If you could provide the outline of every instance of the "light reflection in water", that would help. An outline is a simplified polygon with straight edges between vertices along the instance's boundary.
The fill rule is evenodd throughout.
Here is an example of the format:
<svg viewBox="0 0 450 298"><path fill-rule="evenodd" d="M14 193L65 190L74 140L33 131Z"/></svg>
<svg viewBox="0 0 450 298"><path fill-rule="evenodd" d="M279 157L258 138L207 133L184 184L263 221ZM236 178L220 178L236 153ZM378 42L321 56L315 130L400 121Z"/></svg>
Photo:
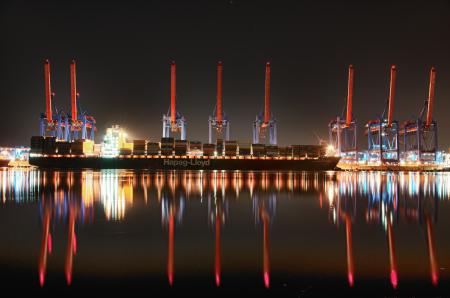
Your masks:
<svg viewBox="0 0 450 298"><path fill-rule="evenodd" d="M397 288L399 281L395 243L395 228L399 221L418 222L426 237L431 281L434 286L439 283L439 269L433 227L437 222L438 207L439 201L450 200L450 173L434 173L332 172L321 173L303 172L243 172L239 171L185 172L146 172L136 173L124 171L45 172L34 170L0 170L0 196L3 203L16 203L39 202L42 231L39 259L39 283L44 286L47 260L53 249L51 227L62 222L66 224L67 238L65 273L67 283L71 285L74 259L77 249L77 223L93 222L94 206L102 206L106 220L126 220L126 211L133 206L137 191L141 192L145 204L160 204L162 228L167 229L167 276L169 284L173 286L175 270L174 257L175 252L174 241L176 226L182 225L185 210L190 198L207 199L208 222L214 232L214 278L216 286L221 286L221 229L233 217L229 210L228 200L238 200L243 196L252 198L254 223L262 229L263 281L265 287L270 287L270 227L274 224L279 195L317 194L318 206L328 211L328 220L335 225L345 224L347 267L347 278L350 288L355 284L355 267L353 255L353 240L352 229L357 213L363 214L366 223L379 225L386 235L386 245L389 257L389 279L393 288Z"/></svg>
<svg viewBox="0 0 450 298"><path fill-rule="evenodd" d="M221 228L225 223L228 217L228 200L224 197L224 193L220 193L214 192L212 197L211 193L208 194L208 217L210 226L214 227L215 238L215 242L214 267L214 271L215 283L218 288L221 283Z"/></svg>
<svg viewBox="0 0 450 298"><path fill-rule="evenodd" d="M120 176L114 171L107 171L100 176L100 198L105 211L106 219L119 220L124 219L126 208L133 203L133 193L134 177L128 175Z"/></svg>

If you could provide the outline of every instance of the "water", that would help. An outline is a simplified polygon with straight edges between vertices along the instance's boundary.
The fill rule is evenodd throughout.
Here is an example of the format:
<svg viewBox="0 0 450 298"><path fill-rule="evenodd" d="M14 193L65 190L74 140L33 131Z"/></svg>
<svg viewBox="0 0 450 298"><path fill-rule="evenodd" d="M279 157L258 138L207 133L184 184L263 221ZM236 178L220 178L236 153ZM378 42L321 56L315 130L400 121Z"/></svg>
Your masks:
<svg viewBox="0 0 450 298"><path fill-rule="evenodd" d="M0 261L2 288L20 294L82 294L94 291L106 294L139 293L169 295L194 294L202 296L241 293L284 296L450 296L450 173L308 172L139 172L115 170L71 172L27 170L1 170L0 175Z"/></svg>

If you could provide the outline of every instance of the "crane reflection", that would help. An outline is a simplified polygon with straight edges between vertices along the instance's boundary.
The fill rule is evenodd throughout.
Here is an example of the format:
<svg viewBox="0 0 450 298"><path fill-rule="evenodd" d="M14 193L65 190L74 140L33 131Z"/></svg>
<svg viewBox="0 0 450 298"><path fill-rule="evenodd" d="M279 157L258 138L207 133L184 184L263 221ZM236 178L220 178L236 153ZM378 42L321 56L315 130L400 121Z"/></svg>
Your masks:
<svg viewBox="0 0 450 298"><path fill-rule="evenodd" d="M39 281L42 288L45 283L45 278L47 265L48 255L52 253L53 247L53 237L51 231L53 226L63 221L67 226L67 245L64 270L67 284L72 284L73 263L74 257L77 251L76 224L77 220L82 222L89 221L93 217L91 197L85 187L78 184L73 184L73 179L86 179L84 175L81 177L77 174L70 173L64 180L58 172L48 172L43 174L45 180L55 182L42 189L41 200L39 201L42 221L42 236L38 263Z"/></svg>
<svg viewBox="0 0 450 298"><path fill-rule="evenodd" d="M353 288L358 267L354 257L354 243L359 240L353 233L355 225L376 225L386 238L384 244L389 257L385 259L387 279L395 290L399 284L399 269L396 248L400 243L396 243L397 226L402 222L418 223L418 233L424 233L428 267L431 283L436 287L439 283L439 267L435 231L440 201L450 201L450 173L421 173L347 172L263 172L221 171L201 171L135 172L115 170L72 172L25 170L0 170L0 201L4 204L11 202L17 204L38 203L40 215L40 241L38 266L39 284L44 287L49 257L52 253L55 236L53 231L56 224L64 227L66 243L64 272L67 284L71 285L75 258L77 251L77 225L94 222L94 208L98 208L106 221L126 221L128 211L134 207L134 202L141 199L150 206L160 207L162 228L167 230L167 277L169 285L174 285L175 267L175 232L183 223L184 214L190 201L207 199L208 222L214 233L214 280L217 287L222 285L222 234L225 223L233 219L229 211L229 202L251 197L255 225L262 229L262 274L264 287L270 288L270 228L274 221L277 204L284 204L284 198L277 202L280 195L287 198L312 197L317 203L317 208L328 215L328 221L337 226L345 225L345 244L346 256L342 258L342 264L346 263L346 283Z"/></svg>
<svg viewBox="0 0 450 298"><path fill-rule="evenodd" d="M180 224L182 223L185 201L184 199L185 193L179 189L176 188L176 184L175 182L177 177L175 173L171 173L169 177L169 188L162 191L161 206L161 210L162 222L163 226L168 228L167 262L167 275L168 281L170 286L172 286L174 281L174 244L175 224L175 220Z"/></svg>
<svg viewBox="0 0 450 298"><path fill-rule="evenodd" d="M210 224L214 227L215 238L214 263L214 277L216 286L219 287L221 284L221 233L222 225L224 225L228 216L228 202L226 198L222 192L217 192L215 188L213 196L209 195L208 200L208 216Z"/></svg>
<svg viewBox="0 0 450 298"><path fill-rule="evenodd" d="M267 196L262 193L256 192L253 196L253 210L256 224L262 223L263 231L263 276L264 286L269 289L270 285L270 246L269 231L270 225L273 221L275 217L276 211L276 203L277 205L276 195L274 194Z"/></svg>

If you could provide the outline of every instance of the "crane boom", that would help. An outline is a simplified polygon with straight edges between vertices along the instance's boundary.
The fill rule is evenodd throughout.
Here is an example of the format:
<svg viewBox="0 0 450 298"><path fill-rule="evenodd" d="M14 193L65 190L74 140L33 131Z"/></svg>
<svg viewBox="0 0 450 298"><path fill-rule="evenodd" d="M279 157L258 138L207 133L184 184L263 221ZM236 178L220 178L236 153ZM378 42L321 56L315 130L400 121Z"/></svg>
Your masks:
<svg viewBox="0 0 450 298"><path fill-rule="evenodd" d="M435 85L436 71L434 67L432 67L430 71L429 93L428 98L428 105L427 110L426 125L427 127L431 125L432 120L432 116L434 99L435 89Z"/></svg>
<svg viewBox="0 0 450 298"><path fill-rule="evenodd" d="M70 65L70 69L71 89L71 113L72 121L76 121L77 119L77 97L76 68L76 63L73 59Z"/></svg>
<svg viewBox="0 0 450 298"><path fill-rule="evenodd" d="M348 127L352 121L352 109L353 89L353 80L354 70L352 65L349 66L348 77L348 88L347 105L346 124Z"/></svg>
<svg viewBox="0 0 450 298"><path fill-rule="evenodd" d="M392 125L394 106L395 89L396 75L396 66L394 65L391 66L390 79L390 89L389 93L388 110L388 126Z"/></svg>
<svg viewBox="0 0 450 298"><path fill-rule="evenodd" d="M264 123L266 123L267 124L270 120L270 62L268 62L266 63L265 82L265 95L264 114Z"/></svg>
<svg viewBox="0 0 450 298"><path fill-rule="evenodd" d="M222 63L220 60L217 65L217 93L216 98L217 96L216 115L216 119L219 124L222 120Z"/></svg>
<svg viewBox="0 0 450 298"><path fill-rule="evenodd" d="M47 58L44 62L44 75L45 87L46 107L46 115L47 121L52 121L52 93L51 89L50 68L50 63L48 59Z"/></svg>
<svg viewBox="0 0 450 298"><path fill-rule="evenodd" d="M176 122L176 66L175 61L172 61L171 64L171 109L171 122L174 123Z"/></svg>

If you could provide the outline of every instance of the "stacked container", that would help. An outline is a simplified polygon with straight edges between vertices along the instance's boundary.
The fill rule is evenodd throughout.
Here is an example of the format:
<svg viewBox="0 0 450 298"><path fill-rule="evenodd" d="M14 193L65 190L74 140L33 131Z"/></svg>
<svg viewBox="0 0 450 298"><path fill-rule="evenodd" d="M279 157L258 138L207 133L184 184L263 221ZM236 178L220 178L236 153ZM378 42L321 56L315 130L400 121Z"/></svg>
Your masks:
<svg viewBox="0 0 450 298"><path fill-rule="evenodd" d="M197 156L202 154L202 143L199 141L191 141L190 143L189 154L191 155L195 155Z"/></svg>
<svg viewBox="0 0 450 298"><path fill-rule="evenodd" d="M167 156L169 155L173 155L174 147L174 138L161 138L161 155Z"/></svg>
<svg viewBox="0 0 450 298"><path fill-rule="evenodd" d="M45 137L43 141L43 153L46 154L55 154L56 152L56 137Z"/></svg>
<svg viewBox="0 0 450 298"><path fill-rule="evenodd" d="M218 156L222 156L223 154L224 148L224 144L223 139L217 139L216 144L216 151Z"/></svg>
<svg viewBox="0 0 450 298"><path fill-rule="evenodd" d="M30 153L41 154L43 151L44 137L40 136L33 136L31 137L30 148Z"/></svg>
<svg viewBox="0 0 450 298"><path fill-rule="evenodd" d="M205 143L204 145L203 143L203 155L206 156L213 156L216 150L216 145L214 144Z"/></svg>
<svg viewBox="0 0 450 298"><path fill-rule="evenodd" d="M175 143L175 155L179 156L183 156L187 155L188 147L188 141L184 140L176 140Z"/></svg>
<svg viewBox="0 0 450 298"><path fill-rule="evenodd" d="M323 146L319 145L292 145L293 151L293 156L296 157L309 157L313 158L321 156L321 152L323 151Z"/></svg>
<svg viewBox="0 0 450 298"><path fill-rule="evenodd" d="M76 140L71 143L71 154L76 155L83 155L83 140Z"/></svg>
<svg viewBox="0 0 450 298"><path fill-rule="evenodd" d="M57 152L58 154L65 155L69 155L71 152L71 143L69 142L57 142L56 144Z"/></svg>
<svg viewBox="0 0 450 298"><path fill-rule="evenodd" d="M261 157L266 155L265 145L263 144L252 144L252 155L256 157Z"/></svg>
<svg viewBox="0 0 450 298"><path fill-rule="evenodd" d="M159 155L160 147L159 143L155 142L147 142L147 155Z"/></svg>
<svg viewBox="0 0 450 298"><path fill-rule="evenodd" d="M133 154L136 155L145 155L147 150L147 144L146 140L134 140L133 143Z"/></svg>
<svg viewBox="0 0 450 298"><path fill-rule="evenodd" d="M284 157L292 157L292 148L290 147L279 147L279 156Z"/></svg>
<svg viewBox="0 0 450 298"><path fill-rule="evenodd" d="M237 150L238 146L237 145L237 141L225 141L225 155L228 156L236 156L237 154Z"/></svg>
<svg viewBox="0 0 450 298"><path fill-rule="evenodd" d="M251 143L245 142L239 142L238 145L238 152L239 156L250 156L251 154Z"/></svg>
<svg viewBox="0 0 450 298"><path fill-rule="evenodd" d="M132 149L128 148L120 148L119 151L119 155L128 156L132 154Z"/></svg>
<svg viewBox="0 0 450 298"><path fill-rule="evenodd" d="M279 156L279 150L278 146L274 145L267 145L266 148L266 156L271 157L275 157Z"/></svg>
<svg viewBox="0 0 450 298"><path fill-rule="evenodd" d="M93 154L94 150L94 142L90 140L74 140L71 144L71 154L76 155L84 155Z"/></svg>

